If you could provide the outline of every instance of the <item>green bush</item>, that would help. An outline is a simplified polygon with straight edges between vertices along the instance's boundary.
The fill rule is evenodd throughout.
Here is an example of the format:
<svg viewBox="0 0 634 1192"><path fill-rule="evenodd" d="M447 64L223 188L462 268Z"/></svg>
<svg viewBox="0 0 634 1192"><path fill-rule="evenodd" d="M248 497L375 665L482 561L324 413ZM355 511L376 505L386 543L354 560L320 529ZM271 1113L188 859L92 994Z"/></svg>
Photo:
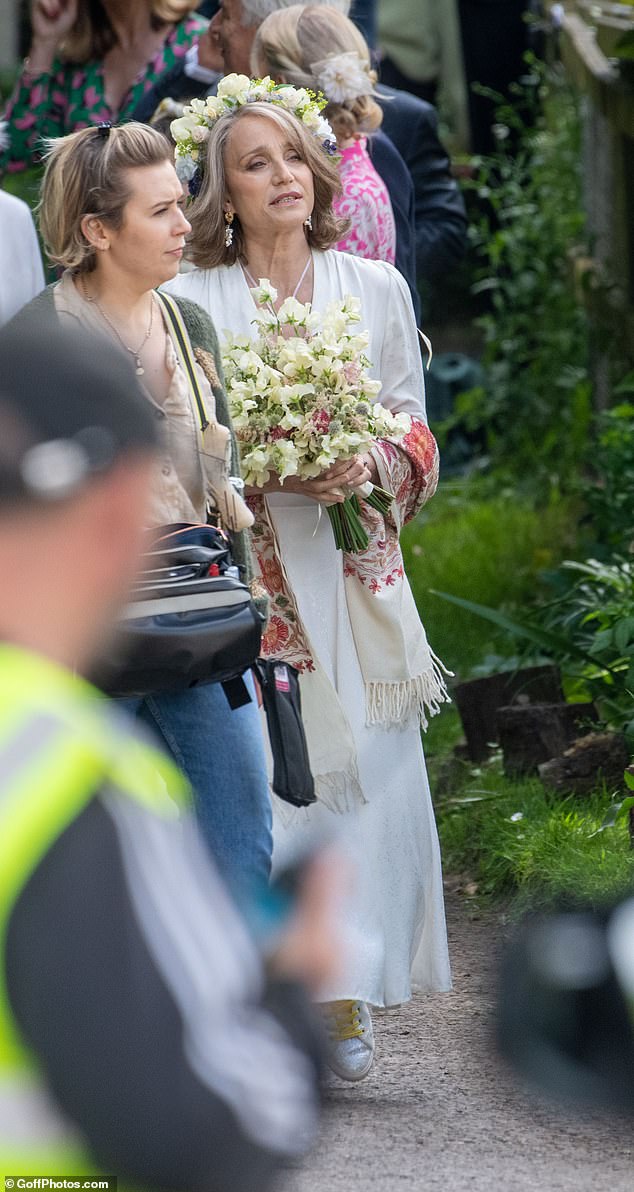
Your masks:
<svg viewBox="0 0 634 1192"><path fill-rule="evenodd" d="M593 535L603 554L618 558L629 557L634 549L634 402L630 400L616 405L600 416L598 439L589 462L596 479L595 483L586 488L585 498L592 518ZM634 395L634 372L615 389L615 396Z"/></svg>
<svg viewBox="0 0 634 1192"><path fill-rule="evenodd" d="M545 75L543 67L533 64L514 105L501 105L498 114L498 153L482 162L475 186L480 203L480 216L470 231L478 261L474 293L487 294L491 307L477 321L484 334L485 385L458 397L455 420L485 434L492 466L519 486L544 492L570 487L585 449L591 413L591 385L588 368L588 324L572 283L570 253L584 243L580 172L580 125L577 98L556 73Z"/></svg>

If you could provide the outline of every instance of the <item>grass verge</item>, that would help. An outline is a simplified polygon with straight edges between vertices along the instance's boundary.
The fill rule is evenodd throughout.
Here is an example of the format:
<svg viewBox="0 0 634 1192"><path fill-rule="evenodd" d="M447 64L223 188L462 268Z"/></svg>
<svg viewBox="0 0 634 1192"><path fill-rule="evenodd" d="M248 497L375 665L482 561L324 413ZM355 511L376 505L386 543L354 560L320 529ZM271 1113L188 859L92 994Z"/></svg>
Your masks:
<svg viewBox="0 0 634 1192"><path fill-rule="evenodd" d="M600 906L615 900L634 889L634 858L626 819L621 819L612 827L600 830L611 804L623 796L603 787L589 796L561 798L548 792L537 778L509 779L503 775L499 756L478 767L456 760L449 749L461 732L456 711L450 708L439 716L430 739L426 744L445 870L472 883L473 894L483 898L512 897L518 911L570 902Z"/></svg>

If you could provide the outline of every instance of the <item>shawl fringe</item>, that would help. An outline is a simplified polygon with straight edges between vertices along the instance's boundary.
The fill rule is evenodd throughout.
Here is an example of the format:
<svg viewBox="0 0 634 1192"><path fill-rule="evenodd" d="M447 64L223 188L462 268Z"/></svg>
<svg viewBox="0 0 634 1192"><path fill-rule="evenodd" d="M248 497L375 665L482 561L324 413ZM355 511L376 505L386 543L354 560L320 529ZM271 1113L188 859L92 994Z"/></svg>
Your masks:
<svg viewBox="0 0 634 1192"><path fill-rule="evenodd" d="M336 814L344 814L355 810L366 801L355 766L354 772L342 771L335 771L315 776L315 791L317 802ZM274 795L274 803L276 814L285 828L299 821L305 822L310 819L312 810L317 804L304 808L297 808Z"/></svg>
<svg viewBox="0 0 634 1192"><path fill-rule="evenodd" d="M390 682L370 682L366 684L366 724L406 729L419 722L424 732L428 729L429 718L437 714L442 704L451 702L445 679L453 675L430 649L432 665L427 671L407 680Z"/></svg>

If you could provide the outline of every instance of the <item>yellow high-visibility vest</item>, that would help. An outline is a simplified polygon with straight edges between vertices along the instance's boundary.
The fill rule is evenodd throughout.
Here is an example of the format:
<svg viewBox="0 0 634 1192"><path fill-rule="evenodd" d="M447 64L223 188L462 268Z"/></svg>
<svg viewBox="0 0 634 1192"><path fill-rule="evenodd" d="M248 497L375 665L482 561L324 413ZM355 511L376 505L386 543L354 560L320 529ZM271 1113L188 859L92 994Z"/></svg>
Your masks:
<svg viewBox="0 0 634 1192"><path fill-rule="evenodd" d="M190 799L188 785L174 764L163 753L135 737L125 721L93 687L50 661L13 646L0 643L0 1176L36 1175L99 1175L78 1130L63 1117L48 1091L36 1056L22 1037L9 1002L6 983L6 942L9 919L22 890L50 848L105 784L163 817L176 818Z"/></svg>

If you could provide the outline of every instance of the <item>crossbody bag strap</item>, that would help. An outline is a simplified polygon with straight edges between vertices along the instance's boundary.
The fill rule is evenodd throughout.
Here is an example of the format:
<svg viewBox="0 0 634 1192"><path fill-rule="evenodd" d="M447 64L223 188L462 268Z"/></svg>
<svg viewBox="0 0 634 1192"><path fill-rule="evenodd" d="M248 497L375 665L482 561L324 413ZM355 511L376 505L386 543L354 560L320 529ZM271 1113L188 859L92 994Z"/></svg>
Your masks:
<svg viewBox="0 0 634 1192"><path fill-rule="evenodd" d="M205 431L210 424L196 370L194 357L189 336L180 311L176 302L165 293L157 292L156 296L161 304L180 350L182 359L188 375L189 384L195 400L200 421L201 433Z"/></svg>

